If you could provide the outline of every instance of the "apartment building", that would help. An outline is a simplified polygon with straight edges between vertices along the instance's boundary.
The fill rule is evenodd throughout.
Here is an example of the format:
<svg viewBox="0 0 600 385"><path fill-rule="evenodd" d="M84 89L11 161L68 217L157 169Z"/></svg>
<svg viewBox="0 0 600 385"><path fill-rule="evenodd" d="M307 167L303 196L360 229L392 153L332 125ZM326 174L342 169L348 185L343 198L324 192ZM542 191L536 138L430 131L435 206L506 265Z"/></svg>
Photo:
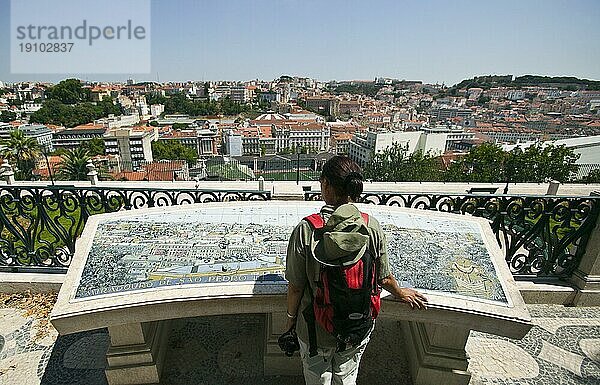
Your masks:
<svg viewBox="0 0 600 385"><path fill-rule="evenodd" d="M52 135L52 141L54 149L63 149L67 150L76 148L80 146L82 142L97 138L102 139L107 131L107 128L103 125L96 124L90 123L92 124L86 124L63 130L54 132Z"/></svg>
<svg viewBox="0 0 600 385"><path fill-rule="evenodd" d="M160 135L158 141L171 142L177 142L194 150L199 157L216 155L218 146L218 133L214 130L202 128L198 128L194 129L176 130L171 130Z"/></svg>
<svg viewBox="0 0 600 385"><path fill-rule="evenodd" d="M0 139L8 139L10 136L10 132L14 130L18 130L23 132L24 136L35 139L39 144L43 148L47 151L50 152L54 150L52 143L52 132L47 126L39 124L30 124L20 125L14 128L11 124L5 123L0 123Z"/></svg>
<svg viewBox="0 0 600 385"><path fill-rule="evenodd" d="M136 113L135 114L123 115L118 116L110 115L108 117L96 120L94 124L98 125L102 125L110 130L125 127L129 127L137 125L140 121L140 115Z"/></svg>
<svg viewBox="0 0 600 385"><path fill-rule="evenodd" d="M305 101L307 108L315 111L320 114L330 116L338 116L340 112L340 101L332 97L307 97Z"/></svg>
<svg viewBox="0 0 600 385"><path fill-rule="evenodd" d="M249 90L245 85L239 85L237 86L231 87L230 96L232 101L243 104L249 102L251 98Z"/></svg>
<svg viewBox="0 0 600 385"><path fill-rule="evenodd" d="M349 144L348 149L348 156L363 167L371 161L373 154L376 154L395 144L397 144L405 148L409 155L419 150L433 155L441 155L446 151L449 142L448 137L453 138L450 133L438 133L418 131L404 132L382 132L370 131L365 133L358 133L354 135Z"/></svg>
<svg viewBox="0 0 600 385"><path fill-rule="evenodd" d="M152 142L158 140L158 129L154 127L123 127L106 132L103 136L105 147L106 155L119 155L123 164L123 170L131 170L144 162L152 162L153 158L151 146Z"/></svg>
<svg viewBox="0 0 600 385"><path fill-rule="evenodd" d="M234 130L231 129L224 132L223 139L223 151L225 155L234 156L242 156L242 135Z"/></svg>
<svg viewBox="0 0 600 385"><path fill-rule="evenodd" d="M330 147L330 128L324 124L319 123L301 122L288 122L290 123L276 124L272 125L272 136L275 140L276 151L279 152L285 149L296 148L310 148L319 151L328 151Z"/></svg>

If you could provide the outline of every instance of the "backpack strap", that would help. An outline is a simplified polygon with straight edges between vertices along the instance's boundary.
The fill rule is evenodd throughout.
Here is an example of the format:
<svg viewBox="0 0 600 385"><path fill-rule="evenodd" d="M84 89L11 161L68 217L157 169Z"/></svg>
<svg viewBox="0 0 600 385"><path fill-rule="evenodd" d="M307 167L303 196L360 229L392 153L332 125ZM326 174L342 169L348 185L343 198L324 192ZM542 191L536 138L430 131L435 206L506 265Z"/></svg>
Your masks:
<svg viewBox="0 0 600 385"><path fill-rule="evenodd" d="M317 340L316 321L313 304L314 300L312 288L311 289L310 284L308 284L308 289L311 297L311 301L307 306L302 312L305 320L307 324L307 328L309 341L309 357L313 357L318 354L317 347Z"/></svg>
<svg viewBox="0 0 600 385"><path fill-rule="evenodd" d="M320 214L316 213L308 216L303 219L307 220L310 223L314 230L315 229L320 229L324 227L325 223L322 216ZM363 219L366 225L368 226L369 220L369 214L362 212L361 211L361 216Z"/></svg>
<svg viewBox="0 0 600 385"><path fill-rule="evenodd" d="M317 213L308 216L304 218L304 219L308 221L314 229L320 229L324 227L325 223L321 215Z"/></svg>
<svg viewBox="0 0 600 385"><path fill-rule="evenodd" d="M314 299L313 292L309 282L308 284L308 288L310 295L311 300L309 304L303 311L303 315L305 320L307 324L309 343L309 357L315 357L318 353L317 351L316 322L313 305ZM316 213L308 216L304 218L311 226L315 230L322 230L325 224L324 220L320 214Z"/></svg>
<svg viewBox="0 0 600 385"><path fill-rule="evenodd" d="M369 215L367 213L361 212L361 215L366 225L368 226L369 220Z"/></svg>

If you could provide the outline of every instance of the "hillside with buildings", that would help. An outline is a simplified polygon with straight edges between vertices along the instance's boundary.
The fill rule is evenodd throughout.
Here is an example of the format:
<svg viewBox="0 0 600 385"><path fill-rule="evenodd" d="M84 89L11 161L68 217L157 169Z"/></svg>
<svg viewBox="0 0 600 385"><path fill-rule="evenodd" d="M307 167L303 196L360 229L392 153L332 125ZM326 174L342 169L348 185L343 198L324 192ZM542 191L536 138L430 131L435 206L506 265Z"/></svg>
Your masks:
<svg viewBox="0 0 600 385"><path fill-rule="evenodd" d="M294 179L301 170L301 178L314 178L324 160L334 154L346 154L366 168L378 154L395 146L401 146L405 158L417 153L437 158L444 168L482 143L494 143L508 152L517 147L524 149L534 144L565 146L580 157L574 162L582 167L572 177L581 179L600 166L600 93L598 82L567 77L553 78L527 75L518 77L506 76L477 76L452 86L378 77L371 81L322 82L311 78L285 76L269 81L193 81L182 83L133 82L115 83L83 82L71 79L57 84L27 82L1 85L0 94L0 138L8 141L11 131L20 130L26 137L35 139L49 160L39 157L30 177L45 179L56 173L64 153L94 143L100 147L88 154L106 179L127 180L179 180L211 178L226 179L280 178Z"/></svg>

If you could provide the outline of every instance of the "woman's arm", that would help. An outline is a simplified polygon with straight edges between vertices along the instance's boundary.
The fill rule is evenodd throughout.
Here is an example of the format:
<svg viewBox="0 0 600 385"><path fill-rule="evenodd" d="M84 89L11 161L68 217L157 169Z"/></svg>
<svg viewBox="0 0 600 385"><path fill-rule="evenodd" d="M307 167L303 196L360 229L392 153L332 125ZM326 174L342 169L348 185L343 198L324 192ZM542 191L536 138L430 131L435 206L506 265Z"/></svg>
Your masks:
<svg viewBox="0 0 600 385"><path fill-rule="evenodd" d="M304 287L300 287L295 285L291 283L288 283L287 298L287 320L286 329L288 330L295 326L299 311L300 302L304 291Z"/></svg>
<svg viewBox="0 0 600 385"><path fill-rule="evenodd" d="M401 288L392 274L380 280L379 283L382 287L393 295L400 300L409 304L413 308L422 309L426 309L428 300L424 295L413 289L409 288Z"/></svg>

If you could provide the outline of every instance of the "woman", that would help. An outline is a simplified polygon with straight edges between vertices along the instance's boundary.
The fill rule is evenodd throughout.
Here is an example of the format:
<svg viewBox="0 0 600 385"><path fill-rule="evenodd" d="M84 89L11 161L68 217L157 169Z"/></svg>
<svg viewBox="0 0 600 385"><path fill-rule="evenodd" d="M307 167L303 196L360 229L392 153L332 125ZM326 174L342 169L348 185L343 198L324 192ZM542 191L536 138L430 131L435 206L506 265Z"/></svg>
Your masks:
<svg viewBox="0 0 600 385"><path fill-rule="evenodd" d="M305 218L294 229L289 242L287 255L286 276L288 281L287 304L287 329L297 331L303 365L305 381L307 385L318 384L355 384L360 360L370 338L372 327L360 343L340 349L340 341L316 323L316 352L310 345L309 330L305 308L310 310L320 277L321 265L316 259L324 256L315 256L316 241L314 227ZM326 204L319 213L327 227L332 223L348 222L359 224L358 228L364 234L369 246L374 249L375 266L379 284L397 298L409 304L412 308L426 309L427 300L421 293L409 288L400 288L390 271L387 255L385 237L380 225L376 219L370 217L366 224L362 215L352 203L357 201L363 189L363 180L360 167L347 156L335 156L324 164L320 179L322 197ZM348 239L360 240L360 236L350 234ZM360 244L355 249L361 249Z"/></svg>

